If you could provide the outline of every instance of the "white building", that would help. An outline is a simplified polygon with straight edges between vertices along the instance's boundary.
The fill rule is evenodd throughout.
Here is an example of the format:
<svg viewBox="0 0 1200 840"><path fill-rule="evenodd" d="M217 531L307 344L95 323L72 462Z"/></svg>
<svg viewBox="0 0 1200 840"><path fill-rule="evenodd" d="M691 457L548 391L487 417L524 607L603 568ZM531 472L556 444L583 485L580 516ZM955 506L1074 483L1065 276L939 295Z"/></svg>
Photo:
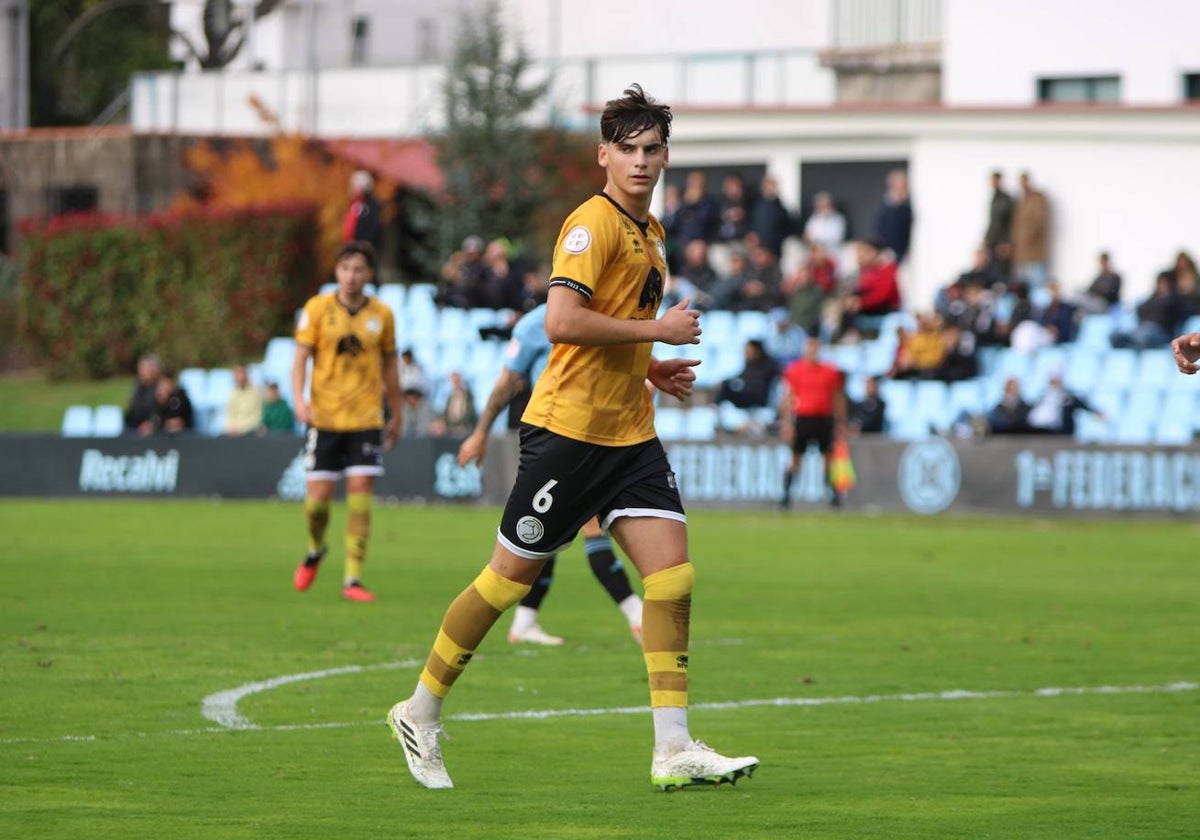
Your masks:
<svg viewBox="0 0 1200 840"><path fill-rule="evenodd" d="M1200 184L1200 91L1200 5L1189 0L1006 0L743 0L734 6L715 0L663 0L631 22L610 7L563 0L505 0L505 19L538 63L535 75L553 79L553 103L538 118L591 127L597 107L635 79L676 110L672 167L734 167L779 175L784 200L797 207L819 187L844 178L849 208L862 219L877 199L876 179L888 165L908 166L917 221L904 281L909 306L928 306L934 291L962 271L985 226L988 172L1001 168L1013 188L1017 171L1028 170L1053 203L1053 272L1068 290L1087 284L1098 250L1111 249L1131 303L1149 291L1153 277L1180 249L1200 250L1192 209ZM249 103L251 94L278 115L284 128L329 136L413 136L438 130L441 63L451 46L458 8L435 0L295 0L257 23L238 62L222 73L145 74L133 83L133 122L137 131L260 133L269 131ZM196 30L200 3L178 2L172 18L176 28Z"/></svg>

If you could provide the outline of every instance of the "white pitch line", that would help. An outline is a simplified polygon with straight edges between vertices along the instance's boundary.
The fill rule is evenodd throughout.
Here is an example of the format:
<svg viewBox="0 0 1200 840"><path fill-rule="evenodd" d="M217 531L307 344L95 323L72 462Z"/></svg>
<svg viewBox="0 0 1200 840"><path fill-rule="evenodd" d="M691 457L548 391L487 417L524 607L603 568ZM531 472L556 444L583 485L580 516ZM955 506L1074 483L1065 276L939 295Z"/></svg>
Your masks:
<svg viewBox="0 0 1200 840"><path fill-rule="evenodd" d="M880 695L819 697L812 698L790 697L690 704L690 710L726 710L759 707L816 707L838 705L857 705L893 702L932 702L1024 698L1048 698L1065 696L1180 693L1200 690L1200 683L1179 681L1160 685L1127 686L1045 687L1027 691L1011 690L980 691L958 690ZM259 726L238 715L241 725L167 731L160 733L134 733L124 736L73 735L47 738L0 738L1 745L58 742L91 742L121 737L139 738L217 734L233 731L288 732L379 725L379 722L356 721ZM641 714L650 712L648 705L602 708L533 710L491 713L465 713L448 716L447 721L466 722ZM242 696L293 682L348 673L393 669L410 666L411 661L371 666L355 666L294 675L247 685ZM241 689L216 694L229 697Z"/></svg>

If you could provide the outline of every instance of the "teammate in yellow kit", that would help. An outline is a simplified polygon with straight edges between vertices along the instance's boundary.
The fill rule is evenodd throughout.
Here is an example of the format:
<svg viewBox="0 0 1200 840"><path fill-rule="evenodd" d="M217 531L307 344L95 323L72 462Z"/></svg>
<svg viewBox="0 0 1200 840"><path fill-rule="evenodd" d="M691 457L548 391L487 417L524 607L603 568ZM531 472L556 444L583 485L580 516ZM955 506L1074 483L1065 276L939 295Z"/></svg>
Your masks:
<svg viewBox="0 0 1200 840"><path fill-rule="evenodd" d="M348 600L366 602L375 598L362 584L362 572L370 529L372 496L375 479L383 473L383 452L394 444L400 433L401 411L394 320L389 307L363 291L374 275L375 251L368 242L350 242L340 249L335 264L336 292L313 297L305 304L296 328L292 380L296 419L307 425L305 448L306 490L305 511L309 541L307 554L294 573L294 587L303 592L311 586L327 549L325 534L337 480L345 475L347 516L345 535L345 571L341 595ZM312 364L310 399L304 397L309 360ZM385 427L381 392L385 393L390 415Z"/></svg>

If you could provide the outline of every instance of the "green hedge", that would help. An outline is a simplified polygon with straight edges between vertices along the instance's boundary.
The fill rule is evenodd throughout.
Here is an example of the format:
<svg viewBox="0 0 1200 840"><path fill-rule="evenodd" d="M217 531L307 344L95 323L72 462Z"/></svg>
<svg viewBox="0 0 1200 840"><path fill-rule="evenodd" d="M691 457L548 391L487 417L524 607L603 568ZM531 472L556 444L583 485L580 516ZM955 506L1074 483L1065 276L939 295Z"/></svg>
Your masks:
<svg viewBox="0 0 1200 840"><path fill-rule="evenodd" d="M290 332L295 311L317 287L316 209L308 205L288 204L130 220L93 215L64 217L23 229L18 292L18 308L22 343L35 362L42 361L53 378L102 377L131 371L139 355L154 351L169 367L212 367L261 358L269 337Z"/></svg>

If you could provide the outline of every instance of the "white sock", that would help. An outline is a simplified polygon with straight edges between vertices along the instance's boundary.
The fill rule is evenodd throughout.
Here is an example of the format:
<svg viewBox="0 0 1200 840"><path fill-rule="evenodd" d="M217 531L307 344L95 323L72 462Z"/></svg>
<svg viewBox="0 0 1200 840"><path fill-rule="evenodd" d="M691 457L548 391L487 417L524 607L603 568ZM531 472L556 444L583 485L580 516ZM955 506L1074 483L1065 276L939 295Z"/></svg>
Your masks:
<svg viewBox="0 0 1200 840"><path fill-rule="evenodd" d="M416 688L410 702L409 708L412 715L419 723L430 724L440 721L442 705L444 700L431 692L422 682L418 681Z"/></svg>
<svg viewBox="0 0 1200 840"><path fill-rule="evenodd" d="M518 635L523 633L537 624L537 617L538 611L535 609L518 605L514 611L513 621L509 633Z"/></svg>
<svg viewBox="0 0 1200 840"><path fill-rule="evenodd" d="M687 722L687 709L683 707L654 707L652 713L655 735L655 754L664 756L672 754L686 748L692 741Z"/></svg>
<svg viewBox="0 0 1200 840"><path fill-rule="evenodd" d="M642 623L642 600L637 594L632 594L619 603L618 606L621 611L626 617L630 627L640 627Z"/></svg>

